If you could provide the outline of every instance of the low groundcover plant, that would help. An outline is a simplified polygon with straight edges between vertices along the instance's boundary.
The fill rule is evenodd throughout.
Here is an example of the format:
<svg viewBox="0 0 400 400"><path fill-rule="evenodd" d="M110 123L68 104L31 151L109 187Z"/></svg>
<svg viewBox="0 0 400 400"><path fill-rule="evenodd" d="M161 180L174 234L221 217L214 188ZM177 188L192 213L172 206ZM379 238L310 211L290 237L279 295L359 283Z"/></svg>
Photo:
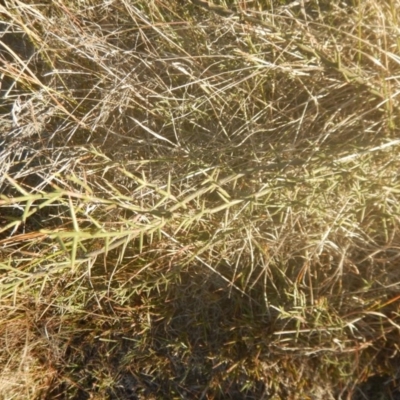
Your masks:
<svg viewBox="0 0 400 400"><path fill-rule="evenodd" d="M393 399L399 396L400 263L399 54L399 0L204 1L130 0L35 1L5 0L0 3L0 72L1 76L0 135L0 399Z"/></svg>

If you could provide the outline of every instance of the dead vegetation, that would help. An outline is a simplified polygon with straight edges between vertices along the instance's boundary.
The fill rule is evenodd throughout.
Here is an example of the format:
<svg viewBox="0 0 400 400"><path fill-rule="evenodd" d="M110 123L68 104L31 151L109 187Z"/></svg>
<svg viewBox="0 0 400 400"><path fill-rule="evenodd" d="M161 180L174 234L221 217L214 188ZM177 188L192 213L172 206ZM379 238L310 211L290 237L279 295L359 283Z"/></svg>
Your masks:
<svg viewBox="0 0 400 400"><path fill-rule="evenodd" d="M398 0L332 1L181 1L67 1L42 2L7 0L0 2L1 27L0 50L1 97L0 110L0 361L0 397L7 399L331 399L398 398L399 373L399 166L399 81Z"/></svg>

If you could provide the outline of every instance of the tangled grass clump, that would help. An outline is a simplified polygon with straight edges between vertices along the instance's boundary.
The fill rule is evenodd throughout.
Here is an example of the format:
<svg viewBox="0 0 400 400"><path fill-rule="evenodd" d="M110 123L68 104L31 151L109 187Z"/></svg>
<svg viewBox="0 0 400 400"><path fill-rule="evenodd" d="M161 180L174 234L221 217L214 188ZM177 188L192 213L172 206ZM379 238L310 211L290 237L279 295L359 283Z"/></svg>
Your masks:
<svg viewBox="0 0 400 400"><path fill-rule="evenodd" d="M0 106L0 364L0 397L6 399L370 399L399 397L399 197L399 65L398 18L399 0L378 1L219 1L55 1L48 4L30 1L8 0L0 2L1 101Z"/></svg>

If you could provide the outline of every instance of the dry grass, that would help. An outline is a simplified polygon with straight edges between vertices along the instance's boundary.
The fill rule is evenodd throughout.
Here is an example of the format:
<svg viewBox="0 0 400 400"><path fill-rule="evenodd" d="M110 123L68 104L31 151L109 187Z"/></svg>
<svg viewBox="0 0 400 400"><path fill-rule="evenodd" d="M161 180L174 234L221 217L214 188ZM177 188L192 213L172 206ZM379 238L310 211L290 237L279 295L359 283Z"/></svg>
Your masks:
<svg viewBox="0 0 400 400"><path fill-rule="evenodd" d="M64 1L42 2L7 0L0 2L1 25L0 184L0 397L9 399L394 399L399 380L400 220L399 96L399 0L329 1L221 1L212 3L157 0ZM365 383L370 376L384 376L381 387Z"/></svg>

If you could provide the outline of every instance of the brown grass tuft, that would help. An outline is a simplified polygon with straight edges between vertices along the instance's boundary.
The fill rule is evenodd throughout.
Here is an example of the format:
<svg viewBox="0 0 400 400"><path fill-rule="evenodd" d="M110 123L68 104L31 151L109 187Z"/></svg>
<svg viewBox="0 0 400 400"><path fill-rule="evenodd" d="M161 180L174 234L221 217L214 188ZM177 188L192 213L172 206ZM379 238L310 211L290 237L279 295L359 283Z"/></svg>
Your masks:
<svg viewBox="0 0 400 400"><path fill-rule="evenodd" d="M398 1L214 1L56 1L48 3L10 0L0 2L0 61L1 87L0 120L0 355L0 397L6 399L377 399L398 397L399 289L399 100Z"/></svg>

